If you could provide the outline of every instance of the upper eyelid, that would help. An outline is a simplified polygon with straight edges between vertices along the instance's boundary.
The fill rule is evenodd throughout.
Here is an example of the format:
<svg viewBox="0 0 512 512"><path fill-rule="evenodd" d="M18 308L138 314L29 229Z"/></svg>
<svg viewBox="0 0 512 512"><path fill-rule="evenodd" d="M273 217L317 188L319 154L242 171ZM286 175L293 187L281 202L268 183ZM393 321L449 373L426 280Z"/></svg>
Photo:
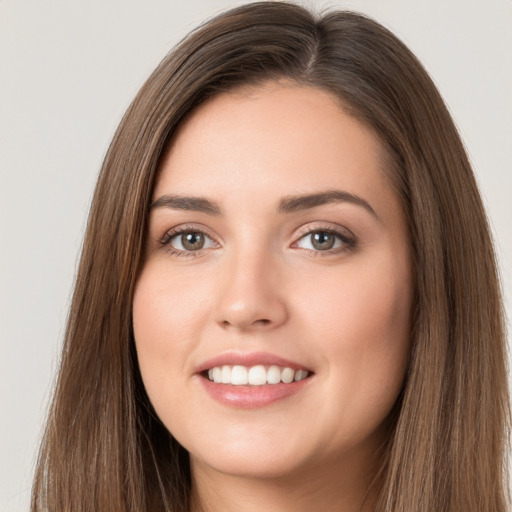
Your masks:
<svg viewBox="0 0 512 512"><path fill-rule="evenodd" d="M299 233L300 237L304 236L317 231L322 231L322 230L335 233L339 232L344 235L355 239L356 237L354 233L349 229L347 227L336 224L335 226L332 224L323 222L325 223L311 227L310 225L299 228Z"/></svg>
<svg viewBox="0 0 512 512"><path fill-rule="evenodd" d="M203 234L207 236L217 243L219 243L218 239L221 237L213 235L209 229L203 226L192 224L181 224L174 227L165 230L162 235L157 238L161 241L167 238L169 239L184 232L198 232Z"/></svg>

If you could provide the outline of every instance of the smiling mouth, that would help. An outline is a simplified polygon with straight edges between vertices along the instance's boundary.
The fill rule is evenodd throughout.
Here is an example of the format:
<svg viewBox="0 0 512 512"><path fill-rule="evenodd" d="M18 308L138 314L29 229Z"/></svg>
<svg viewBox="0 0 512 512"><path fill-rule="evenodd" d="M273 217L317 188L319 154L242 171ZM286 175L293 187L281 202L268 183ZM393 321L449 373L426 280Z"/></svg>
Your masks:
<svg viewBox="0 0 512 512"><path fill-rule="evenodd" d="M306 370L301 369L295 370L289 367L282 367L275 365L266 366L262 365L249 366L235 365L224 365L211 368L202 372L203 377L216 384L225 384L237 386L262 386L279 384L283 383L288 384L295 382L299 382L309 377L312 373Z"/></svg>

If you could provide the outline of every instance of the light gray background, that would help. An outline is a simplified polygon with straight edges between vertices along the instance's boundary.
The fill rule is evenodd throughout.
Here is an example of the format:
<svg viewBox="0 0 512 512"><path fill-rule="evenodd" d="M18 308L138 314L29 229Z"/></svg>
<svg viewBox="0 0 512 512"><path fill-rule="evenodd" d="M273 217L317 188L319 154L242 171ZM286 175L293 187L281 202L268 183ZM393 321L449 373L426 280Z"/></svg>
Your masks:
<svg viewBox="0 0 512 512"><path fill-rule="evenodd" d="M36 449L56 369L75 268L89 204L97 174L109 142L126 107L147 76L173 44L204 19L225 8L247 2L228 0L146 0L102 1L0 0L0 341L0 512L27 511ZM303 2L318 7L337 6L366 12L393 30L418 55L438 85L456 121L469 152L487 206L497 242L508 309L511 303L512 239L512 0L407 0L313 1Z"/></svg>

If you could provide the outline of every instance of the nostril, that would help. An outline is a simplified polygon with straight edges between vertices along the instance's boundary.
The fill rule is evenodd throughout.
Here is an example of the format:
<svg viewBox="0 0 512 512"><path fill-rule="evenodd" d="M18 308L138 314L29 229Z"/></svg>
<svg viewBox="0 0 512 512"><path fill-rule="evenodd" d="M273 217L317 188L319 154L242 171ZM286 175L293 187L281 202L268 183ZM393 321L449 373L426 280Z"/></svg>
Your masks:
<svg viewBox="0 0 512 512"><path fill-rule="evenodd" d="M223 320L221 324L225 327L236 326L246 328L252 326L266 326L272 323L272 320L263 318L264 319L259 319L251 321L243 322L234 322L227 320Z"/></svg>
<svg viewBox="0 0 512 512"><path fill-rule="evenodd" d="M256 288L253 296L249 295L245 296L234 292L220 298L217 305L215 313L217 324L224 329L269 329L280 325L287 320L288 316L286 305L279 297L267 295L259 292Z"/></svg>

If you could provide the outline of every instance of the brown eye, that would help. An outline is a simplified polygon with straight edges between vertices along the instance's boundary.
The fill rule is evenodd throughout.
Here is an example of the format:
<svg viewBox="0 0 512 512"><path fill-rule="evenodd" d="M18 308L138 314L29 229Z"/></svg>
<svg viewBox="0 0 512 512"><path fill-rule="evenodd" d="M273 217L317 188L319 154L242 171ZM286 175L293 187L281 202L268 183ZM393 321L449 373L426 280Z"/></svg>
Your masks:
<svg viewBox="0 0 512 512"><path fill-rule="evenodd" d="M334 252L340 252L355 247L356 243L354 239L341 232L327 229L315 229L317 230L312 230L303 235L295 244L297 247L319 253L326 252L324 253L331 254Z"/></svg>
<svg viewBox="0 0 512 512"><path fill-rule="evenodd" d="M205 238L202 233L194 232L185 233L181 234L181 243L184 249L192 251L202 249L204 245Z"/></svg>
<svg viewBox="0 0 512 512"><path fill-rule="evenodd" d="M202 232L196 231L183 231L170 236L171 237L163 243L165 245L169 244L174 250L185 252L196 252L214 246L215 244L212 239Z"/></svg>
<svg viewBox="0 0 512 512"><path fill-rule="evenodd" d="M311 238L311 243L314 248L318 250L327 250L333 247L335 242L335 238L334 234L327 232L323 231L313 232L310 236Z"/></svg>

